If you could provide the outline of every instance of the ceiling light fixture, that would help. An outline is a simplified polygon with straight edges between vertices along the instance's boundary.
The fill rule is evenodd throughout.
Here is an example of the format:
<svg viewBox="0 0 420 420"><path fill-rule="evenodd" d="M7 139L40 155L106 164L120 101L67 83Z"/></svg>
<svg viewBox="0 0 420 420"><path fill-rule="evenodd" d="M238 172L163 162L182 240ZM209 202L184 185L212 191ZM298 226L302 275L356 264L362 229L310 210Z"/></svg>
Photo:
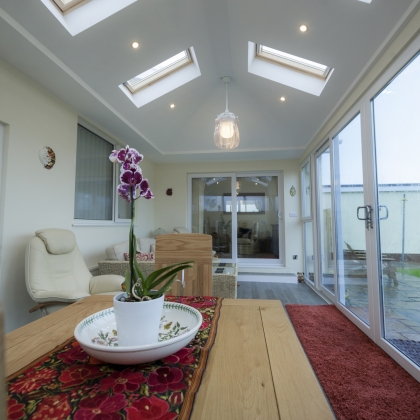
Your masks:
<svg viewBox="0 0 420 420"><path fill-rule="evenodd" d="M286 99L283 95L281 98L280 96L280 101L284 102Z"/></svg>
<svg viewBox="0 0 420 420"><path fill-rule="evenodd" d="M132 48L137 49L139 47L139 43L136 41L131 44L132 46Z"/></svg>
<svg viewBox="0 0 420 420"><path fill-rule="evenodd" d="M175 108L175 104L171 103L173 104L170 104L170 108L172 109Z"/></svg>
<svg viewBox="0 0 420 420"><path fill-rule="evenodd" d="M221 149L233 149L238 146L240 141L240 137L238 127L238 117L236 116L228 110L228 89L227 85L231 82L231 78L226 76L221 78L221 79L226 86L226 108L225 112L218 115L215 121L214 141L217 147Z"/></svg>
<svg viewBox="0 0 420 420"><path fill-rule="evenodd" d="M300 29L301 32L306 32L308 28L305 24L302 24L299 29Z"/></svg>

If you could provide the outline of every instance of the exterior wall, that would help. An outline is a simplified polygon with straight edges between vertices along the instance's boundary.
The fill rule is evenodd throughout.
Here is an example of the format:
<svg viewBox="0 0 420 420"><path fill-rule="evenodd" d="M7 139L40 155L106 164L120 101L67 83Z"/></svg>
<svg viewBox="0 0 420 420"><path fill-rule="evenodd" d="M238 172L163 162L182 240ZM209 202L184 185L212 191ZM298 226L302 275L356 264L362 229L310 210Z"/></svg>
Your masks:
<svg viewBox="0 0 420 420"><path fill-rule="evenodd" d="M69 229L75 233L77 241L88 266L96 265L99 259L105 259L105 247L128 239L128 226L118 227L73 227L74 196L78 113L5 62L0 59L0 122L5 125L0 210L1 246L0 275L0 301L4 309L6 331L12 330L38 318L41 313L29 314L28 310L35 304L28 296L25 285L24 262L26 245L36 230L51 227ZM141 236L148 236L153 229L153 199L138 204L136 235ZM56 165L50 170L45 170L38 159L38 151L45 146L51 147L56 153ZM152 163L145 162L142 166L143 171L150 180L152 191L154 184L154 167Z"/></svg>
<svg viewBox="0 0 420 420"><path fill-rule="evenodd" d="M195 173L204 173L208 175L216 173L267 171L283 171L284 187L284 203L285 243L285 266L294 272L302 271L303 262L301 214L300 207L300 168L298 160L275 160L269 161L227 162L201 163L156 164L156 182L157 188L155 202L155 228L160 227L171 233L173 228L179 226L187 226L188 175ZM296 195L292 197L289 192L292 185L297 189ZM165 192L167 188L172 188L173 196L167 196ZM290 212L297 212L299 217L289 217ZM294 254L299 255L297 260L291 259Z"/></svg>

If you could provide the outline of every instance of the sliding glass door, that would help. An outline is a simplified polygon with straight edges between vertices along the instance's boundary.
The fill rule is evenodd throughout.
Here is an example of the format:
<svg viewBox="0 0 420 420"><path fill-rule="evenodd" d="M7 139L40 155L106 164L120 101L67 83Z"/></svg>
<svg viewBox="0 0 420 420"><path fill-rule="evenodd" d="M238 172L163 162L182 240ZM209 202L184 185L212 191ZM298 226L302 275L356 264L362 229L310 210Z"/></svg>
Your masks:
<svg viewBox="0 0 420 420"><path fill-rule="evenodd" d="M420 127L420 107L419 103L420 91L420 56L416 55L371 101L376 157L376 177L378 232L378 251L380 258L379 276L381 329L384 339L414 363L420 367L420 177L420 143L419 139Z"/></svg>
<svg viewBox="0 0 420 420"><path fill-rule="evenodd" d="M333 236L332 200L331 175L331 162L330 160L331 148L327 145L321 148L316 155L316 170L317 180L316 184L317 188L318 238L319 262L319 272L320 286L327 295L335 296L334 272L335 264L335 256Z"/></svg>
<svg viewBox="0 0 420 420"><path fill-rule="evenodd" d="M277 264L282 263L283 249L283 231L279 198L280 174L273 173L219 174L210 175L190 175L190 222L191 232L210 234L213 239L213 251L218 258L233 261L239 260L250 263Z"/></svg>
<svg viewBox="0 0 420 420"><path fill-rule="evenodd" d="M420 57L419 38L402 55L347 113L329 133L328 139L313 155L316 177L316 220L315 279L314 286L332 300L341 311L418 380L420 380L420 209L420 117ZM310 230L307 221L303 220L304 238L309 237ZM305 253L310 256L310 251L305 238ZM307 206L303 199L303 207Z"/></svg>
<svg viewBox="0 0 420 420"><path fill-rule="evenodd" d="M337 297L338 301L369 326L369 308L366 253L366 229L371 229L369 218L371 207L365 205L362 153L361 115L357 111L357 115L352 118L349 123L334 136L332 141L334 153L333 165L334 171L334 194L337 280Z"/></svg>
<svg viewBox="0 0 420 420"><path fill-rule="evenodd" d="M231 208L232 204L231 196L232 180L231 176L218 174L218 176L204 177L195 177L191 179L191 232L208 234L212 236L212 246L216 257L229 259L232 259L232 213L226 210ZM230 201L225 199L230 196Z"/></svg>
<svg viewBox="0 0 420 420"><path fill-rule="evenodd" d="M251 176L238 176L236 179L236 201L238 234L237 235L237 257L241 259L252 259L279 260L279 253L280 249L279 240L279 222L278 218L279 208L278 185L278 176Z"/></svg>

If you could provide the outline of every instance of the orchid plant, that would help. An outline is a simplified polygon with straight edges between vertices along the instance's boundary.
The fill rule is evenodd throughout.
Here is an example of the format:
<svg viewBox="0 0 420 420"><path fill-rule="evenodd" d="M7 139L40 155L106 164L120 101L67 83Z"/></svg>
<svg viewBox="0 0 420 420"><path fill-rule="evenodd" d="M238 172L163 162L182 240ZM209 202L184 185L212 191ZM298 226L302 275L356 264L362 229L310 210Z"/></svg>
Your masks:
<svg viewBox="0 0 420 420"><path fill-rule="evenodd" d="M153 194L149 187L149 183L147 179L143 177L139 163L143 160L143 156L135 149L128 146L112 152L109 158L113 163L121 163L120 183L117 188L118 194L131 205L131 222L129 234L129 268L125 274L125 280L122 286L127 295L126 301L140 301L156 299L162 296L165 292L169 290L178 273L184 269L191 267L190 262L186 262L173 264L155 271L146 278L142 273L136 258L136 237L134 233L135 207L135 200L142 197L148 200L154 198ZM159 290L154 289L163 283Z"/></svg>

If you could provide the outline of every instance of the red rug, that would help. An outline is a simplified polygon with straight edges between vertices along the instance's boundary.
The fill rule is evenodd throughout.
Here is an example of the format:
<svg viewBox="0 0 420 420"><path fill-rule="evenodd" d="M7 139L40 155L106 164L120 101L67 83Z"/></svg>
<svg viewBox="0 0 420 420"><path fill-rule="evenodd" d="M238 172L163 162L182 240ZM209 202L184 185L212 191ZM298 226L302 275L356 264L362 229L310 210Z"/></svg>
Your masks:
<svg viewBox="0 0 420 420"><path fill-rule="evenodd" d="M310 306L306 305L286 305L287 311L302 345L324 390L338 420L377 420L381 419L392 420L420 420L420 384L349 320L333 305Z"/></svg>
<svg viewBox="0 0 420 420"><path fill-rule="evenodd" d="M189 305L201 312L203 319L202 325L193 340L185 347L174 354L156 361L139 365L115 365L102 362L87 355L77 342L72 338L44 356L7 378L9 394L8 399L8 420L26 419L43 420L72 419L77 420L186 420L190 418L196 393L199 388L206 366L210 350L215 340L222 299L217 297L179 297L167 296L165 300Z"/></svg>

